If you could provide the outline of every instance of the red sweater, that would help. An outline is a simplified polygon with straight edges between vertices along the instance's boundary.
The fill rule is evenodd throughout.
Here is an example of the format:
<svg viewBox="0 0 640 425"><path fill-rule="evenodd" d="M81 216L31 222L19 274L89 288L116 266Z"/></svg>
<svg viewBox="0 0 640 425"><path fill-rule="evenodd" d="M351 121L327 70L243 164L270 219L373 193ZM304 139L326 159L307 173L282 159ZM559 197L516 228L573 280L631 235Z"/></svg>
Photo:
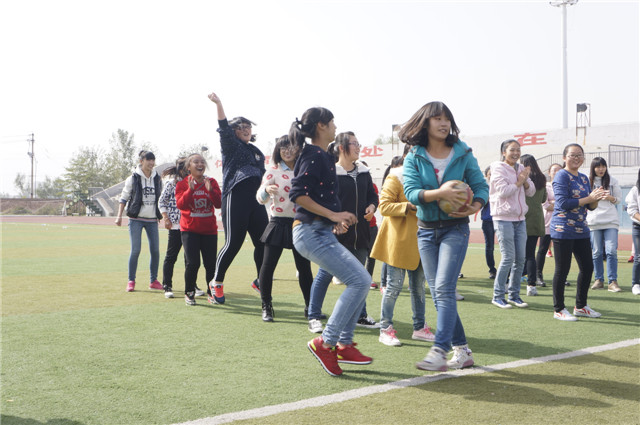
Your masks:
<svg viewBox="0 0 640 425"><path fill-rule="evenodd" d="M175 191L176 205L181 212L180 225L180 230L183 231L204 234L217 234L217 224L214 209L221 207L221 192L218 184L214 178L208 178L211 183L211 190L207 192L204 182L199 184L195 182L194 190L189 189L188 177L177 183Z"/></svg>

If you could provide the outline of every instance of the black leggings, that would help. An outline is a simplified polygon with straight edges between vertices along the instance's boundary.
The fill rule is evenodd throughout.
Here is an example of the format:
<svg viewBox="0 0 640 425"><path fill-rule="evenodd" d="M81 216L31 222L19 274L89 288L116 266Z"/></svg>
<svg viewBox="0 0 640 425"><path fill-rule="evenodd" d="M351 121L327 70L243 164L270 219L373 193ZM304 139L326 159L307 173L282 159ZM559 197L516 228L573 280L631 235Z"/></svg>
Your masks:
<svg viewBox="0 0 640 425"><path fill-rule="evenodd" d="M559 312L565 308L564 297L566 279L571 267L571 259L572 253L575 258L579 268L576 286L577 286L575 308L583 308L587 303L587 298L593 271L593 266L591 246L589 237L581 239L552 239L554 247L555 271L553 279L553 291L554 311Z"/></svg>
<svg viewBox="0 0 640 425"><path fill-rule="evenodd" d="M540 239L540 243L536 257L537 273L537 279L543 281L543 271L546 259L547 253L551 244L551 237L548 233Z"/></svg>
<svg viewBox="0 0 640 425"><path fill-rule="evenodd" d="M256 276L259 274L263 259L264 245L260 239L268 223L268 218L265 207L257 202L256 193L260 185L260 178L247 178L236 185L222 200L222 207L221 211L223 226L225 234L225 244L220 250L216 265L216 272L214 280L218 282L224 282L226 271L241 248L248 231L254 246L254 260L256 268Z"/></svg>
<svg viewBox="0 0 640 425"><path fill-rule="evenodd" d="M190 232L181 232L182 242L184 247L185 259L185 293L195 291L197 276L200 265L200 255L202 255L202 262L205 269L207 282L213 279L215 274L217 243L217 235L207 235ZM210 289L206 290L210 295Z"/></svg>
<svg viewBox="0 0 640 425"><path fill-rule="evenodd" d="M167 249L163 265L163 287L172 288L172 280L175 262L182 247L181 233L179 229L170 229L169 232Z"/></svg>
<svg viewBox="0 0 640 425"><path fill-rule="evenodd" d="M539 236L535 235L530 235L527 237L525 254L526 258L525 261L525 265L523 275L528 275L528 286L535 286L537 277L536 256L536 248Z"/></svg>
<svg viewBox="0 0 640 425"><path fill-rule="evenodd" d="M273 275L278 262L284 248L267 244L264 249L264 257L259 276L260 290L263 303L271 303L272 297ZM296 268L299 274L298 279L300 288L304 298L305 304L308 308L310 297L310 293L313 277L310 262L300 254L293 247L292 251Z"/></svg>

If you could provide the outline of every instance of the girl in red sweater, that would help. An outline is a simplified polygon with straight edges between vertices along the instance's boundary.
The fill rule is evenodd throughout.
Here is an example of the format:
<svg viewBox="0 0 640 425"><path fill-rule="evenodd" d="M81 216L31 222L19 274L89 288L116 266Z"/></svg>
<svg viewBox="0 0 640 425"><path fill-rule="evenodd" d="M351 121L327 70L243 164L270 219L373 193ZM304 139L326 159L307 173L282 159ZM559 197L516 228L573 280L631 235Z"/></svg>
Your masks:
<svg viewBox="0 0 640 425"><path fill-rule="evenodd" d="M195 290L198 270L200 266L200 255L202 255L203 264L206 272L206 281L214 279L217 250L217 224L214 209L221 207L221 192L218 184L215 179L205 176L204 173L207 167L207 161L199 154L191 154L186 160L185 167L189 173L188 177L176 183L176 204L181 213L180 223L181 237L185 255L185 303L190 306L195 305ZM212 298L208 288L210 303Z"/></svg>

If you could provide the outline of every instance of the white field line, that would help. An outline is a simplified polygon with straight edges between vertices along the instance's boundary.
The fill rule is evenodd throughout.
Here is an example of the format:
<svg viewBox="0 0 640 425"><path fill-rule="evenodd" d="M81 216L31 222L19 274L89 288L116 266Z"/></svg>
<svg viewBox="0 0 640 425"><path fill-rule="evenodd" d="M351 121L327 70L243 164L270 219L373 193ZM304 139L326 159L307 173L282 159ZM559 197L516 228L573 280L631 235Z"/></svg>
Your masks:
<svg viewBox="0 0 640 425"><path fill-rule="evenodd" d="M561 360L627 347L640 344L640 338L586 348L570 352L516 361L489 366L481 366L468 369L456 370L430 375L415 377L381 385L377 385L350 390L339 393L302 400L294 402L262 407L243 411L229 413L182 423L177 425L209 425L230 423L234 421L258 418L313 407L325 406L329 404L342 402L374 394L386 392L395 389L417 386L445 379L479 374Z"/></svg>

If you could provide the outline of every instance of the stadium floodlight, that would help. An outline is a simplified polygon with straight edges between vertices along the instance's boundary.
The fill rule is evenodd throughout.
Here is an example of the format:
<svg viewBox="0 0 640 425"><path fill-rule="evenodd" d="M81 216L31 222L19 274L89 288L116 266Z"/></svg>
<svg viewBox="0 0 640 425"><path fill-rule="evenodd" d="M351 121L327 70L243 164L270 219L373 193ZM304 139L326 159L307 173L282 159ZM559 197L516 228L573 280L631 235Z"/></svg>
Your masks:
<svg viewBox="0 0 640 425"><path fill-rule="evenodd" d="M563 82L562 95L562 114L563 128L568 128L568 83L567 60L567 20L566 7L577 4L579 0L555 0L548 3L552 6L562 8L562 78Z"/></svg>

